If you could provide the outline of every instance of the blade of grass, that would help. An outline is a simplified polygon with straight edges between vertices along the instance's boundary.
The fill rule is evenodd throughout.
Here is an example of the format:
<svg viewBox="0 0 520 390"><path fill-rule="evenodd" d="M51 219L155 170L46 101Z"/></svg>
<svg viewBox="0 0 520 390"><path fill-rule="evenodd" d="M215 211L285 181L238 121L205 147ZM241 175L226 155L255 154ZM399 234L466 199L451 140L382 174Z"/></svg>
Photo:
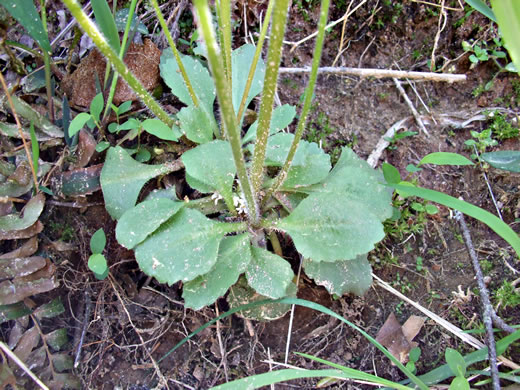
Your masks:
<svg viewBox="0 0 520 390"><path fill-rule="evenodd" d="M421 389L428 390L428 387L409 370L383 346L367 333L356 325L347 320L333 311L319 304L302 299L288 297L275 300L271 300L269 299L247 304L234 308L210 321L203 325L183 339L161 358L157 361L159 363L177 349L194 336L208 327L212 325L217 321L221 320L226 317L242 310L247 310L254 307L268 304L279 303L292 305L293 304L309 308L331 316L343 322L363 335L371 343L393 362L405 375Z"/></svg>
<svg viewBox="0 0 520 390"><path fill-rule="evenodd" d="M518 39L520 32L520 2L517 0L492 0L492 6L499 24L502 35L507 45L508 51L518 72L520 73L520 40Z"/></svg>
<svg viewBox="0 0 520 390"><path fill-rule="evenodd" d="M497 19L491 8L483 1L481 0L465 0L469 5L482 14L487 17L491 20L496 23Z"/></svg>
<svg viewBox="0 0 520 390"><path fill-rule="evenodd" d="M100 30L114 51L119 52L120 50L120 43L119 36L115 22L112 12L109 7L106 0L91 0L92 8L95 16L96 22Z"/></svg>
<svg viewBox="0 0 520 390"><path fill-rule="evenodd" d="M520 237L505 223L497 217L489 212L469 203L440 192L428 189L398 184L388 184L388 186L409 195L417 196L443 205L460 211L465 214L482 222L488 226L512 246L520 258Z"/></svg>

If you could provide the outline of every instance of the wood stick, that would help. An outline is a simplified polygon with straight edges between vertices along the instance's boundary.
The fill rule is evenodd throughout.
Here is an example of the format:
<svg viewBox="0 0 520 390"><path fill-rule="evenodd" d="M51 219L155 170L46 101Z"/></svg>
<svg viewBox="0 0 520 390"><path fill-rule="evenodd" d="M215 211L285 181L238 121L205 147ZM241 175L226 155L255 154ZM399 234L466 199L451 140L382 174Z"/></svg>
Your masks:
<svg viewBox="0 0 520 390"><path fill-rule="evenodd" d="M455 82L466 81L467 77L463 74L451 74L427 72L406 71L382 69L361 68L341 67L322 67L318 69L318 74L338 74L364 77L383 78L407 78L417 80L423 80L447 82L451 83ZM310 73L310 67L296 68L291 68L281 67L278 73Z"/></svg>

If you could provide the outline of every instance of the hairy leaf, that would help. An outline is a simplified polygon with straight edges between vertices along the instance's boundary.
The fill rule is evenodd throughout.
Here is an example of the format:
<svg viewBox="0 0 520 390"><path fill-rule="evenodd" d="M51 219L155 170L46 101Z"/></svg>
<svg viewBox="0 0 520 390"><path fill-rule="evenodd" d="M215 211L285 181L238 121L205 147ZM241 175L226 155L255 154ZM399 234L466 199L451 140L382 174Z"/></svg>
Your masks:
<svg viewBox="0 0 520 390"><path fill-rule="evenodd" d="M227 237L223 238L220 244L217 262L211 270L207 273L198 277L191 281L186 283L183 288L183 296L186 306L195 310L211 304L216 301L219 297L224 295L231 286L236 283L241 273L245 271L251 260L251 252L248 233L239 235Z"/></svg>
<svg viewBox="0 0 520 390"><path fill-rule="evenodd" d="M120 47L119 35L117 29L113 15L111 10L106 0L91 0L92 9L93 9L96 20L96 22L112 49L119 53Z"/></svg>
<svg viewBox="0 0 520 390"><path fill-rule="evenodd" d="M182 208L185 203L173 201L165 198L156 198L145 201L126 211L119 220L116 227L116 237L119 243L128 249L132 249L143 241Z"/></svg>
<svg viewBox="0 0 520 390"><path fill-rule="evenodd" d="M224 233L219 223L212 221L196 210L183 208L144 241L135 248L135 255L141 269L147 274L156 278L158 282L172 284L180 280L184 282L192 280L208 272L216 262L219 244Z"/></svg>
<svg viewBox="0 0 520 390"><path fill-rule="evenodd" d="M305 259L303 265L306 274L310 277L314 279L317 284L325 287L330 294L335 294L339 296L348 293L352 293L361 296L368 290L372 283L371 271L371 267L365 255L360 255L353 259L333 262L314 262L309 259Z"/></svg>
<svg viewBox="0 0 520 390"><path fill-rule="evenodd" d="M287 289L291 283L294 275L289 263L279 256L262 248L251 246L252 260L246 271L246 275L249 286L255 289L257 293L267 297L275 299L283 297L287 295Z"/></svg>
<svg viewBox="0 0 520 390"><path fill-rule="evenodd" d="M277 222L276 227L289 233L298 251L305 257L311 258L315 261L335 261L352 259L361 254L367 253L374 248L374 244L384 238L383 227L379 220L365 204L369 199L364 202L360 202L349 199L342 199L333 193L315 193L303 200L288 217Z"/></svg>
<svg viewBox="0 0 520 390"><path fill-rule="evenodd" d="M270 125L270 134L275 134L279 132L288 126L292 121L296 115L296 111L295 107L287 104L277 107L273 110L272 117ZM256 133L258 125L258 119L250 126L246 134L242 139L242 143L244 144L253 140L256 139Z"/></svg>
<svg viewBox="0 0 520 390"><path fill-rule="evenodd" d="M110 215L115 219L119 219L127 209L134 207L140 192L145 183L149 180L159 175L168 173L170 169L167 165L148 165L140 163L131 158L129 154L122 147L115 147L108 150L106 157L105 163L101 172L101 184L105 202L105 206Z"/></svg>
<svg viewBox="0 0 520 390"><path fill-rule="evenodd" d="M161 121L157 119L146 119L141 124L144 130L153 135L163 140L172 141L176 141L183 135L175 128L171 128L169 127Z"/></svg>
<svg viewBox="0 0 520 390"><path fill-rule="evenodd" d="M209 187L213 191L217 191L226 198L230 199L232 195L232 188L236 172L236 167L233 159L231 147L227 141L215 140L212 142L200 145L195 148L185 152L182 156L182 161L185 166L187 176L187 180L191 187L205 193ZM196 184L200 182L202 186Z"/></svg>
<svg viewBox="0 0 520 390"><path fill-rule="evenodd" d="M210 111L201 106L197 107L192 105L187 107L182 108L177 115L181 123L181 130L185 133L187 138L194 142L201 144L209 142L213 139L213 128L216 126L214 118Z"/></svg>

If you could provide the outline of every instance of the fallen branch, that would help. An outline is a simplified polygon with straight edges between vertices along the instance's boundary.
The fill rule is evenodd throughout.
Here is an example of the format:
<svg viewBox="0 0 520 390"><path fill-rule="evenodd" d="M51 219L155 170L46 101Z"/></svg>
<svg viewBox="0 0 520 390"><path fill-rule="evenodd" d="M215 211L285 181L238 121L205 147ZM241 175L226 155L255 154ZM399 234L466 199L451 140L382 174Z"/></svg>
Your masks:
<svg viewBox="0 0 520 390"><path fill-rule="evenodd" d="M340 67L322 67L318 69L318 74L339 74L363 77L384 78L405 78L417 80L427 80L453 83L454 82L466 81L467 77L463 74L451 74L427 72L405 71L397 70L362 68ZM278 73L310 73L310 67L294 68L281 67Z"/></svg>
<svg viewBox="0 0 520 390"><path fill-rule="evenodd" d="M401 84L397 78L393 78L394 84L410 109L420 129L422 130L425 135L429 137L429 133L426 128L418 112L401 85Z"/></svg>

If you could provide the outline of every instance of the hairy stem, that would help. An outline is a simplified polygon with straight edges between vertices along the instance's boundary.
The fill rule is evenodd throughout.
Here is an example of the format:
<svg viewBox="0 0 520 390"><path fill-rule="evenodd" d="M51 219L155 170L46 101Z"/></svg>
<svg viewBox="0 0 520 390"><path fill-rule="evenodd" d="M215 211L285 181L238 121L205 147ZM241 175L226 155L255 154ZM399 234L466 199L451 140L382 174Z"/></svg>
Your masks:
<svg viewBox="0 0 520 390"><path fill-rule="evenodd" d="M205 43L207 47L209 65L214 79L219 103L222 115L222 120L226 131L226 135L230 143L240 185L245 197L247 205L247 213L250 220L253 224L257 224L259 219L259 213L255 195L248 175L241 146L240 132L232 104L231 90L224 71L222 58L212 26L211 17L207 0L195 0L194 3L198 13L200 26Z"/></svg>
<svg viewBox="0 0 520 390"><path fill-rule="evenodd" d="M274 96L276 91L278 75L278 71L281 57L283 40L286 24L289 0L277 0L274 5L271 32L271 37L269 47L262 99L259 115L257 133L251 172L251 178L255 195L260 189L263 178L263 168L269 133L274 101Z"/></svg>
<svg viewBox="0 0 520 390"><path fill-rule="evenodd" d="M264 198L264 202L268 200L273 193L281 186L286 178L296 152L299 143L303 134L310 109L318 72L323 47L325 32L325 28L327 21L330 0L322 0L318 30L314 52L311 72L308 85L305 92L304 103L293 141L285 162L282 168L274 181L274 183L267 192Z"/></svg>
<svg viewBox="0 0 520 390"><path fill-rule="evenodd" d="M132 73L118 56L118 54L114 51L96 26L82 10L80 4L75 0L62 0L78 23L94 42L96 46L112 65L115 71L121 75L121 76L147 107L153 112L155 116L170 127L174 125L175 121L170 117L152 96Z"/></svg>

